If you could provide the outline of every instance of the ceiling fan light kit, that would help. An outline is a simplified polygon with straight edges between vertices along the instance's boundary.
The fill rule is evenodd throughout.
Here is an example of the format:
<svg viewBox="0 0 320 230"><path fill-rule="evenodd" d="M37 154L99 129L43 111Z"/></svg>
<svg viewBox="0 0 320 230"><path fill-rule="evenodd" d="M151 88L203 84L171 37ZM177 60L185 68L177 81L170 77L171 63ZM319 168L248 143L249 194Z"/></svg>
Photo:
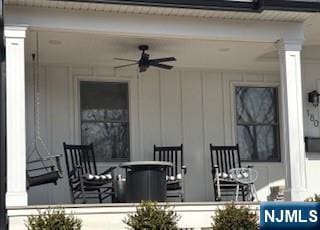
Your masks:
<svg viewBox="0 0 320 230"><path fill-rule="evenodd" d="M141 52L141 56L139 60L135 60L119 58L115 58L115 60L125 61L132 62L128 64L115 67L115 69L136 65L139 67L139 72L144 72L151 66L163 69L169 70L173 68L173 66L161 63L166 62L176 61L176 58L174 57L170 57L153 59L149 59L150 55L145 52L149 49L149 46L147 45L139 45L138 47Z"/></svg>

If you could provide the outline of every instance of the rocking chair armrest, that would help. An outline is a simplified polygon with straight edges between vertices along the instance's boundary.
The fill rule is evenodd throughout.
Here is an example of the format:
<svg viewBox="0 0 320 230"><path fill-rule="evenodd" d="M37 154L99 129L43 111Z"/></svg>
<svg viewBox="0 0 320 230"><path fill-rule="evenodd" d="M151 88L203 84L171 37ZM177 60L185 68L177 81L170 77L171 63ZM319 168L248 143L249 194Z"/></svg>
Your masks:
<svg viewBox="0 0 320 230"><path fill-rule="evenodd" d="M111 167L99 174L99 175L103 175L111 172L114 172L112 171L118 167L113 166Z"/></svg>
<svg viewBox="0 0 320 230"><path fill-rule="evenodd" d="M182 171L184 175L187 174L187 166L183 165L182 167Z"/></svg>

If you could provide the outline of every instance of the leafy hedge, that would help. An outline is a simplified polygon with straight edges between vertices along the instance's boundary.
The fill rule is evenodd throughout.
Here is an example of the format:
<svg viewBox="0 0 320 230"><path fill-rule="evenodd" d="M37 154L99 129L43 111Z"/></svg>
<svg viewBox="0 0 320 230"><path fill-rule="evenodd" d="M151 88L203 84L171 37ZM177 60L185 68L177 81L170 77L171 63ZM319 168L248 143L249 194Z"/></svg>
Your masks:
<svg viewBox="0 0 320 230"><path fill-rule="evenodd" d="M228 203L224 209L218 209L215 216L212 217L213 222L212 225L213 229L216 230L255 230L259 229L258 218L258 216L254 213L250 212L249 208L245 207L242 206L238 207L233 203L229 204Z"/></svg>
<svg viewBox="0 0 320 230"><path fill-rule="evenodd" d="M162 207L158 206L156 202L146 201L142 201L140 205L136 208L136 213L128 215L128 218L122 221L132 229L137 230L174 230L178 229L177 227L177 223L180 218L180 216L173 211L171 207L167 205Z"/></svg>
<svg viewBox="0 0 320 230"><path fill-rule="evenodd" d="M305 201L310 202L320 202L320 195L315 194L314 197L310 197L305 200Z"/></svg>
<svg viewBox="0 0 320 230"><path fill-rule="evenodd" d="M35 215L29 216L27 221L26 226L28 230L81 230L82 225L82 221L78 219L72 215L66 215L64 210L62 209L49 209L42 212L40 210L38 215Z"/></svg>

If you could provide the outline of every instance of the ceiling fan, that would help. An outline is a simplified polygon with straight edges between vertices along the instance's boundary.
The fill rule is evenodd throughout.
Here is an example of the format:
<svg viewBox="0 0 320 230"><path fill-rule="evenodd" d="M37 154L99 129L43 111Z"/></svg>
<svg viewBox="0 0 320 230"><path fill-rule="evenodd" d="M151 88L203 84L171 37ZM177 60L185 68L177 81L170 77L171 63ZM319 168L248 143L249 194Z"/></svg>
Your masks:
<svg viewBox="0 0 320 230"><path fill-rule="evenodd" d="M173 66L164 64L161 63L165 62L176 61L176 58L174 57L170 57L154 59L149 59L149 57L150 55L145 52L149 48L148 45L141 45L138 47L140 51L142 51L140 60L134 60L128 59L116 58L113 60L127 61L132 62L132 63L115 67L114 68L116 69L134 65L138 65L139 69L140 72L144 72L151 66L155 67L169 70L173 68Z"/></svg>

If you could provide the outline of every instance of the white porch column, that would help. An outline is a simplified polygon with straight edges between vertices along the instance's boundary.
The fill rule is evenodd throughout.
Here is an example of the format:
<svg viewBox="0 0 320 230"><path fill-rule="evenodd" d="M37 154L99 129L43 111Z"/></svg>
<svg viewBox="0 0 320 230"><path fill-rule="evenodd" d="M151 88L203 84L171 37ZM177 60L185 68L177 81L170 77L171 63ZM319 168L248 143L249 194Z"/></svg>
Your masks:
<svg viewBox="0 0 320 230"><path fill-rule="evenodd" d="M302 40L296 41L287 41L283 40L277 43L278 48L281 76L282 106L282 140L283 146L282 150L284 154L285 172L286 185L285 198L286 200L301 201L305 199L306 185L305 153L304 138L302 104L301 73L300 53L302 45Z"/></svg>
<svg viewBox="0 0 320 230"><path fill-rule="evenodd" d="M27 205L26 176L26 125L25 102L25 45L24 47L26 32L26 27L5 27L6 60L6 83L7 85L6 90L7 116L6 120L7 126L7 182L6 205L9 206L22 206Z"/></svg>

